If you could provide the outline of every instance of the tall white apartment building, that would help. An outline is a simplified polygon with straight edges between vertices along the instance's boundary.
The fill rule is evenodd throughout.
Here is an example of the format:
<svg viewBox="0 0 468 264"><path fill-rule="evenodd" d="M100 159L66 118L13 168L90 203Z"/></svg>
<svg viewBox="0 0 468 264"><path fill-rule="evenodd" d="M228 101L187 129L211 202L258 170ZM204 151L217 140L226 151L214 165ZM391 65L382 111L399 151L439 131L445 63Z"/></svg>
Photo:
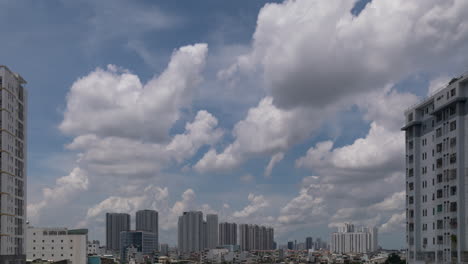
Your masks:
<svg viewBox="0 0 468 264"><path fill-rule="evenodd" d="M27 231L27 245L26 250L27 260L30 261L37 259L47 260L51 261L70 260L72 264L87 264L87 237L88 229L80 229L72 230L65 228L41 228L28 226Z"/></svg>
<svg viewBox="0 0 468 264"><path fill-rule="evenodd" d="M401 129L405 131L406 155L406 212L407 222L406 226L409 263L422 263L426 262L447 263L466 263L468 259L468 239L466 226L468 219L466 214L467 210L468 158L465 151L468 147L468 106L466 102L468 97L468 75L458 78L454 78L449 84L418 104L405 111L406 125Z"/></svg>
<svg viewBox="0 0 468 264"><path fill-rule="evenodd" d="M26 126L27 92L24 86L26 82L20 75L11 71L8 67L0 65L0 173L0 264L16 264L25 263L25 240L26 218L26 186L27 182L26 171Z"/></svg>
<svg viewBox="0 0 468 264"><path fill-rule="evenodd" d="M333 233L331 237L331 250L333 253L337 253L341 254L346 253L368 253L375 252L378 248L378 231L376 227L371 228L365 227L361 227L356 230L353 224L346 223L339 227L337 232Z"/></svg>

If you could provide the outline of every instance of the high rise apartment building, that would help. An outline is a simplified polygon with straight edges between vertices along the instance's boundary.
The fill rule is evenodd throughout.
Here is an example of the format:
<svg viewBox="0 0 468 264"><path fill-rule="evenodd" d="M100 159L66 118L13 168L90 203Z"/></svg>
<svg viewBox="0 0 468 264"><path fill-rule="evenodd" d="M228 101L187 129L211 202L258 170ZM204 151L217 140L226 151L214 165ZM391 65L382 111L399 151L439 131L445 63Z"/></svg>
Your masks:
<svg viewBox="0 0 468 264"><path fill-rule="evenodd" d="M235 223L220 223L219 226L219 244L222 245L237 245L237 224Z"/></svg>
<svg viewBox="0 0 468 264"><path fill-rule="evenodd" d="M204 244L205 242L203 214L201 211L191 211L189 212L184 212L182 216L179 216L178 223L178 244L179 252L182 254L193 252L199 252L205 248Z"/></svg>
<svg viewBox="0 0 468 264"><path fill-rule="evenodd" d="M468 132L467 128L468 106L467 102L468 94L468 75L458 78L454 78L449 84L418 104L405 111L406 125L401 129L405 131L406 155L406 211L407 223L406 227L407 235L408 257L409 263L427 262L446 263L464 263L468 261L468 239L466 226L467 220L467 210L468 158L465 151L468 147Z"/></svg>
<svg viewBox="0 0 468 264"><path fill-rule="evenodd" d="M312 249L313 247L313 238L311 237L307 237L305 243L306 250L307 249Z"/></svg>
<svg viewBox="0 0 468 264"><path fill-rule="evenodd" d="M331 237L331 250L333 253L337 253L341 254L346 253L368 253L375 252L378 248L378 231L376 227L372 228L362 227L355 230L354 225L350 224L344 224L343 226L338 228L338 232L333 233ZM316 242L320 244L322 242L318 241Z"/></svg>
<svg viewBox="0 0 468 264"><path fill-rule="evenodd" d="M125 213L106 213L106 247L108 250L119 251L120 249L120 233L123 231L130 231L130 215Z"/></svg>
<svg viewBox="0 0 468 264"><path fill-rule="evenodd" d="M0 66L0 136L0 235L0 263L25 263L26 209L26 186L27 182L26 171L26 128L27 90L22 86L27 83L19 74L12 72L7 66Z"/></svg>
<svg viewBox="0 0 468 264"><path fill-rule="evenodd" d="M260 226L256 225L240 224L239 227L239 243L241 251L260 250L270 250L274 249L274 229L270 227Z"/></svg>
<svg viewBox="0 0 468 264"><path fill-rule="evenodd" d="M160 242L159 241L158 226L158 212L154 210L140 210L136 212L136 231L143 231L150 232L156 235L156 243Z"/></svg>
<svg viewBox="0 0 468 264"><path fill-rule="evenodd" d="M206 246L208 249L212 249L216 248L219 244L218 243L218 216L215 214L207 214L206 219L206 239L207 243Z"/></svg>

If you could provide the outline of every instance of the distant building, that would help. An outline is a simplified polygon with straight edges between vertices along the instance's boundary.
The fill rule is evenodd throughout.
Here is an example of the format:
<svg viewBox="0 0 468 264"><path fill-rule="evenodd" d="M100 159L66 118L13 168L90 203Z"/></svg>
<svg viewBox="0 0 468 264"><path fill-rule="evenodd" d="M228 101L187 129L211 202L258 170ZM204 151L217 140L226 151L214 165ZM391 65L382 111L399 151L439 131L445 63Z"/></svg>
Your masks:
<svg viewBox="0 0 468 264"><path fill-rule="evenodd" d="M312 249L313 247L313 238L311 237L307 237L305 242L307 251L308 249Z"/></svg>
<svg viewBox="0 0 468 264"><path fill-rule="evenodd" d="M155 234L157 239L157 243L159 242L158 221L158 212L154 210L140 210L136 212L136 226L135 230L139 231L143 231L150 232Z"/></svg>
<svg viewBox="0 0 468 264"><path fill-rule="evenodd" d="M237 224L235 223L220 223L219 226L219 244L222 245L237 245Z"/></svg>
<svg viewBox="0 0 468 264"><path fill-rule="evenodd" d="M287 249L292 250L294 249L294 242L292 241L288 241L287 245Z"/></svg>
<svg viewBox="0 0 468 264"><path fill-rule="evenodd" d="M163 256L169 256L169 248L168 244L161 244L160 247L160 255Z"/></svg>
<svg viewBox="0 0 468 264"><path fill-rule="evenodd" d="M106 247L108 250L119 251L120 249L120 233L123 231L130 231L130 215L125 213L106 213Z"/></svg>
<svg viewBox="0 0 468 264"><path fill-rule="evenodd" d="M55 261L68 260L75 264L87 263L87 238L88 230L86 229L49 228L41 228L29 226L28 225L26 234L28 238L26 244L27 244L26 249L27 260L33 260L38 259Z"/></svg>
<svg viewBox="0 0 468 264"><path fill-rule="evenodd" d="M127 254L130 248L132 249L131 251L135 253L141 253L142 256L147 256L151 255L158 250L157 237L155 233L143 231L124 231L120 233L120 243L121 247L120 248L121 260L127 260Z"/></svg>
<svg viewBox="0 0 468 264"><path fill-rule="evenodd" d="M269 227L254 225L241 224L239 227L239 241L240 247L242 251L259 250L272 250L274 241L274 228Z"/></svg>
<svg viewBox="0 0 468 264"><path fill-rule="evenodd" d="M27 83L20 75L12 71L6 66L0 65L0 106L1 110L0 121L0 133L1 137L0 146L0 184L1 188L0 217L0 263L16 263L20 264L25 263L26 256L25 251L26 239L25 235L26 221L26 210L27 198L26 193L27 177L26 173L27 163L27 111L28 107L27 102L27 89L23 86Z"/></svg>
<svg viewBox="0 0 468 264"><path fill-rule="evenodd" d="M337 253L341 254L346 253L366 253L375 252L378 248L378 232L377 228L371 228L363 227L357 230L354 229L354 225L350 224L345 224L339 228L338 227L338 232L333 233L331 239L331 250L333 253Z"/></svg>
<svg viewBox="0 0 468 264"><path fill-rule="evenodd" d="M206 248L210 249L214 249L215 248L219 245L218 242L218 216L215 214L207 214L206 219L206 244Z"/></svg>
<svg viewBox="0 0 468 264"><path fill-rule="evenodd" d="M94 240L92 241L88 241L87 244L87 254L90 255L99 255L101 254L100 245L100 241L98 240Z"/></svg>
<svg viewBox="0 0 468 264"><path fill-rule="evenodd" d="M189 212L184 212L182 216L179 216L178 223L178 245L179 253L184 254L192 252L198 252L204 249L205 240L204 229L203 213L200 211L191 211Z"/></svg>

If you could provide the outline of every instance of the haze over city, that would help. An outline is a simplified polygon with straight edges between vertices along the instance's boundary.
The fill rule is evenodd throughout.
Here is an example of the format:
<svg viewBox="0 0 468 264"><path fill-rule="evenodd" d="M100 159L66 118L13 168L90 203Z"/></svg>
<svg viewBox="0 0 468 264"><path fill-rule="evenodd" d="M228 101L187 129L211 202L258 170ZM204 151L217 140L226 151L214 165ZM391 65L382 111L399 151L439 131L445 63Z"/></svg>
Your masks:
<svg viewBox="0 0 468 264"><path fill-rule="evenodd" d="M468 1L462 0L352 0L218 1L129 1L121 0L37 1L0 1L0 62L26 80L27 95L27 220L32 226L88 229L88 239L106 241L106 212L132 214L131 227L135 228L135 213L144 209L157 210L159 215L159 242L177 246L178 219L184 212L195 211L217 215L219 221L263 226L274 229L274 240L278 245L311 237L329 242L332 233L345 223L378 228L378 245L387 249L406 249L406 206L405 127L409 121L404 112L468 71Z"/></svg>

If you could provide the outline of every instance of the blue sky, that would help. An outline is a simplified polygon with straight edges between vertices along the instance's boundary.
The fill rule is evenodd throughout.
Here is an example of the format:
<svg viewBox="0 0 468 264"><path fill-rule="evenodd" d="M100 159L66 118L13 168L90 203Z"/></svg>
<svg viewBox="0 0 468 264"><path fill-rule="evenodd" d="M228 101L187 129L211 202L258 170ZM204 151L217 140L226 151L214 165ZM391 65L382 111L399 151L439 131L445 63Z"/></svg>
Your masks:
<svg viewBox="0 0 468 264"><path fill-rule="evenodd" d="M219 213L220 220L271 225L276 229L276 240L280 245L291 239L303 240L308 235L327 239L338 223L348 221L360 225L375 225L381 229L380 244L386 248L404 247L404 198L403 135L399 130L404 109L450 79L468 70L468 60L459 54L467 54L467 19L460 11L468 5L461 0L445 1L362 1L237 1L31 1L21 0L0 2L0 14L2 42L0 52L1 63L20 73L28 81L29 95L28 160L28 218L33 225L50 226L86 227L90 229L90 238L104 239L104 213L110 211L134 212L139 209L154 208L160 212L162 242L175 243L177 215L186 210L200 210Z"/></svg>

